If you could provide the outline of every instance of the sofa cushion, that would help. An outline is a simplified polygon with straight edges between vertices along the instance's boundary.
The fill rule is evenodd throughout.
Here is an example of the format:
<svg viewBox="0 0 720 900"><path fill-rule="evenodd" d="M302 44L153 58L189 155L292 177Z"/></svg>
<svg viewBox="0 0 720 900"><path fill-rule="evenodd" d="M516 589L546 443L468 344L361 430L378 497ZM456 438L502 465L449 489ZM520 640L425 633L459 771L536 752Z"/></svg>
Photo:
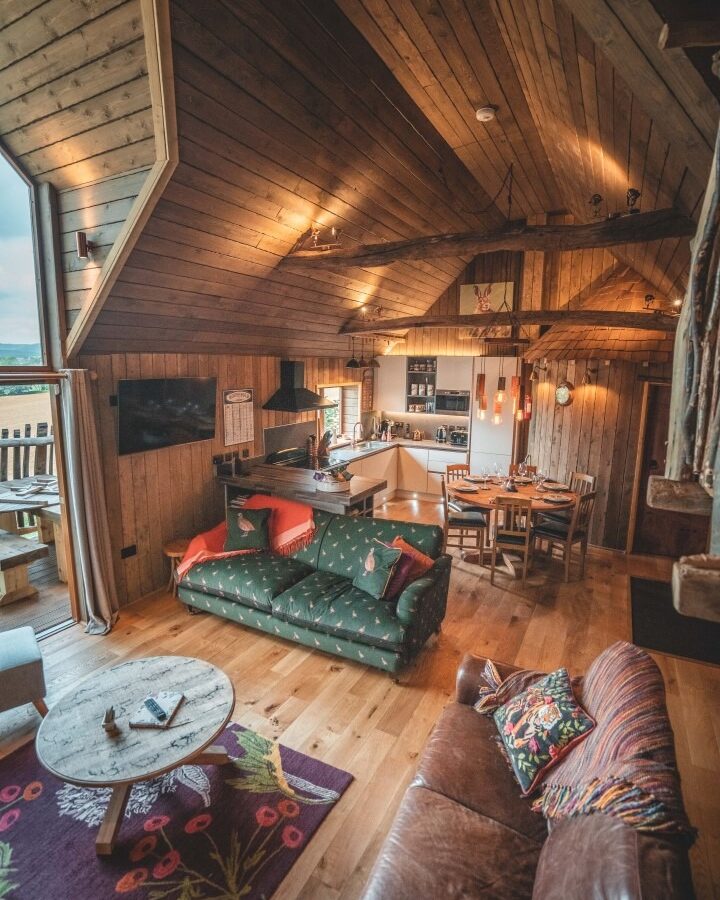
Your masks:
<svg viewBox="0 0 720 900"><path fill-rule="evenodd" d="M523 793L528 795L539 784L546 772L564 756L591 731L595 724L579 705L574 696L567 669L561 668L530 685L523 691L513 697L495 711L494 720Z"/></svg>
<svg viewBox="0 0 720 900"><path fill-rule="evenodd" d="M312 540L306 546L302 547L289 555L293 558L305 563L313 569L317 569L320 550L327 529L329 524L335 517L335 515L318 509L313 509L313 518L315 529Z"/></svg>
<svg viewBox="0 0 720 900"><path fill-rule="evenodd" d="M438 793L413 785L407 791L366 886L363 900L406 900L410 898L446 898L450 900L481 898L488 900L529 900L532 895L534 877L541 847L537 842Z"/></svg>
<svg viewBox="0 0 720 900"><path fill-rule="evenodd" d="M544 818L531 810L530 803L520 795L515 778L505 758L498 748L498 735L492 717L479 715L472 707L458 703L450 703L443 711L423 751L416 776L413 783L435 791L541 844L547 836L547 827Z"/></svg>
<svg viewBox="0 0 720 900"><path fill-rule="evenodd" d="M294 584L304 578L313 570L300 560L263 553L256 553L231 557L226 559L210 560L195 565L182 580L182 586L270 612L272 598L285 591Z"/></svg>
<svg viewBox="0 0 720 900"><path fill-rule="evenodd" d="M443 532L439 527L412 523L361 517L333 516L325 532L317 562L317 568L322 571L339 574L352 580L359 570L372 544L376 539L389 545L398 534L419 550L436 560L442 553Z"/></svg>
<svg viewBox="0 0 720 900"><path fill-rule="evenodd" d="M325 572L314 572L271 601L273 614L282 620L307 627L323 633L352 640L372 646L399 651L404 649L406 628L397 618L392 604L374 598L354 586L345 578Z"/></svg>
<svg viewBox="0 0 720 900"><path fill-rule="evenodd" d="M376 540L371 545L369 550L363 557L362 563L358 568L353 580L353 585L376 599L384 599L390 585L396 567L403 553L400 549L389 547Z"/></svg>
<svg viewBox="0 0 720 900"><path fill-rule="evenodd" d="M599 813L589 816L574 817L563 821L554 827L540 854L532 900L566 900L571 897L595 897L610 900L644 900L650 898L692 898L694 894L685 845L676 840L641 833L613 817Z"/></svg>
<svg viewBox="0 0 720 900"><path fill-rule="evenodd" d="M224 544L224 551L236 551L241 550L249 552L267 551L270 547L269 530L269 523L272 510L268 509L239 509L229 506L226 514L227 534Z"/></svg>

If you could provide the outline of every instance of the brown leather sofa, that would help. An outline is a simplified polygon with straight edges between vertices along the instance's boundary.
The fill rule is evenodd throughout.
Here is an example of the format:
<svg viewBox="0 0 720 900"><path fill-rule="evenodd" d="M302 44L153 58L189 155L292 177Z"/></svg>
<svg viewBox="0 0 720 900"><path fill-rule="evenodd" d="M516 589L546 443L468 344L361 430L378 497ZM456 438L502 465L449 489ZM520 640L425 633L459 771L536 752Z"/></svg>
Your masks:
<svg viewBox="0 0 720 900"><path fill-rule="evenodd" d="M456 700L444 710L424 750L416 776L408 788L366 886L364 900L435 900L439 898L494 898L548 900L653 900L694 897L685 839L654 837L628 826L618 819L600 812L557 821L549 835L545 818L532 811L494 740L496 730L492 716L482 716L473 709L486 659L467 655L458 670ZM506 666L497 666L503 679L516 669Z"/></svg>

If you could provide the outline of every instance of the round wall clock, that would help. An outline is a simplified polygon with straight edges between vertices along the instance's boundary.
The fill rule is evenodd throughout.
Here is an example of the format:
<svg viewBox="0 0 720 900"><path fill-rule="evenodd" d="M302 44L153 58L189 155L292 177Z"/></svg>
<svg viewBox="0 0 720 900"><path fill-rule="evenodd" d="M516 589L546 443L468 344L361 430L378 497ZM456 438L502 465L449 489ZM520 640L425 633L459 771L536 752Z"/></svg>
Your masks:
<svg viewBox="0 0 720 900"><path fill-rule="evenodd" d="M568 381L562 381L555 390L555 396L557 404L564 407L570 405L573 400L574 385Z"/></svg>

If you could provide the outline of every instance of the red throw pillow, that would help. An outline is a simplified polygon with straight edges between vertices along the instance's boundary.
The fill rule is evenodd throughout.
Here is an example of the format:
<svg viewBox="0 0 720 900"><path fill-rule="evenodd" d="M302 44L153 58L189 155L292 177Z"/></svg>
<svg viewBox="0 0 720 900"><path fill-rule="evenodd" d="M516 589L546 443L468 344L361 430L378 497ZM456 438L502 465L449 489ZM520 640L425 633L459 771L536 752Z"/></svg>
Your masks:
<svg viewBox="0 0 720 900"><path fill-rule="evenodd" d="M434 564L434 560L407 542L400 536L396 536L390 546L401 549L405 553L412 557L414 564L407 581L413 580L425 574Z"/></svg>

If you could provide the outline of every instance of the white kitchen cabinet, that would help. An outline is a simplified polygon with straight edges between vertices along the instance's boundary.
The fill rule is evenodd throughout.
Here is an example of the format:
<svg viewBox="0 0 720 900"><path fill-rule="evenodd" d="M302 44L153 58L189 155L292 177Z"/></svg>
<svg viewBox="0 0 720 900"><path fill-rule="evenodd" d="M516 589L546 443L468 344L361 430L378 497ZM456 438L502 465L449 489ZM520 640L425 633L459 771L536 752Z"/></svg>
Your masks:
<svg viewBox="0 0 720 900"><path fill-rule="evenodd" d="M381 356L377 358L381 366L375 370L375 389L374 404L375 410L400 413L405 412L406 406L407 356Z"/></svg>
<svg viewBox="0 0 720 900"><path fill-rule="evenodd" d="M362 473L363 477L387 481L387 489L375 495L375 504L382 503L392 499L397 489L398 446L389 449L368 457L362 460Z"/></svg>
<svg viewBox="0 0 720 900"><path fill-rule="evenodd" d="M437 367L436 390L460 390L471 391L473 357L445 357L437 357Z"/></svg>
<svg viewBox="0 0 720 900"><path fill-rule="evenodd" d="M430 450L428 454L428 472L426 493L436 495L441 495L441 480L446 474L447 465L454 464L467 463L467 452L461 451Z"/></svg>
<svg viewBox="0 0 720 900"><path fill-rule="evenodd" d="M403 447L398 447L398 489L413 493L427 493L428 450Z"/></svg>

